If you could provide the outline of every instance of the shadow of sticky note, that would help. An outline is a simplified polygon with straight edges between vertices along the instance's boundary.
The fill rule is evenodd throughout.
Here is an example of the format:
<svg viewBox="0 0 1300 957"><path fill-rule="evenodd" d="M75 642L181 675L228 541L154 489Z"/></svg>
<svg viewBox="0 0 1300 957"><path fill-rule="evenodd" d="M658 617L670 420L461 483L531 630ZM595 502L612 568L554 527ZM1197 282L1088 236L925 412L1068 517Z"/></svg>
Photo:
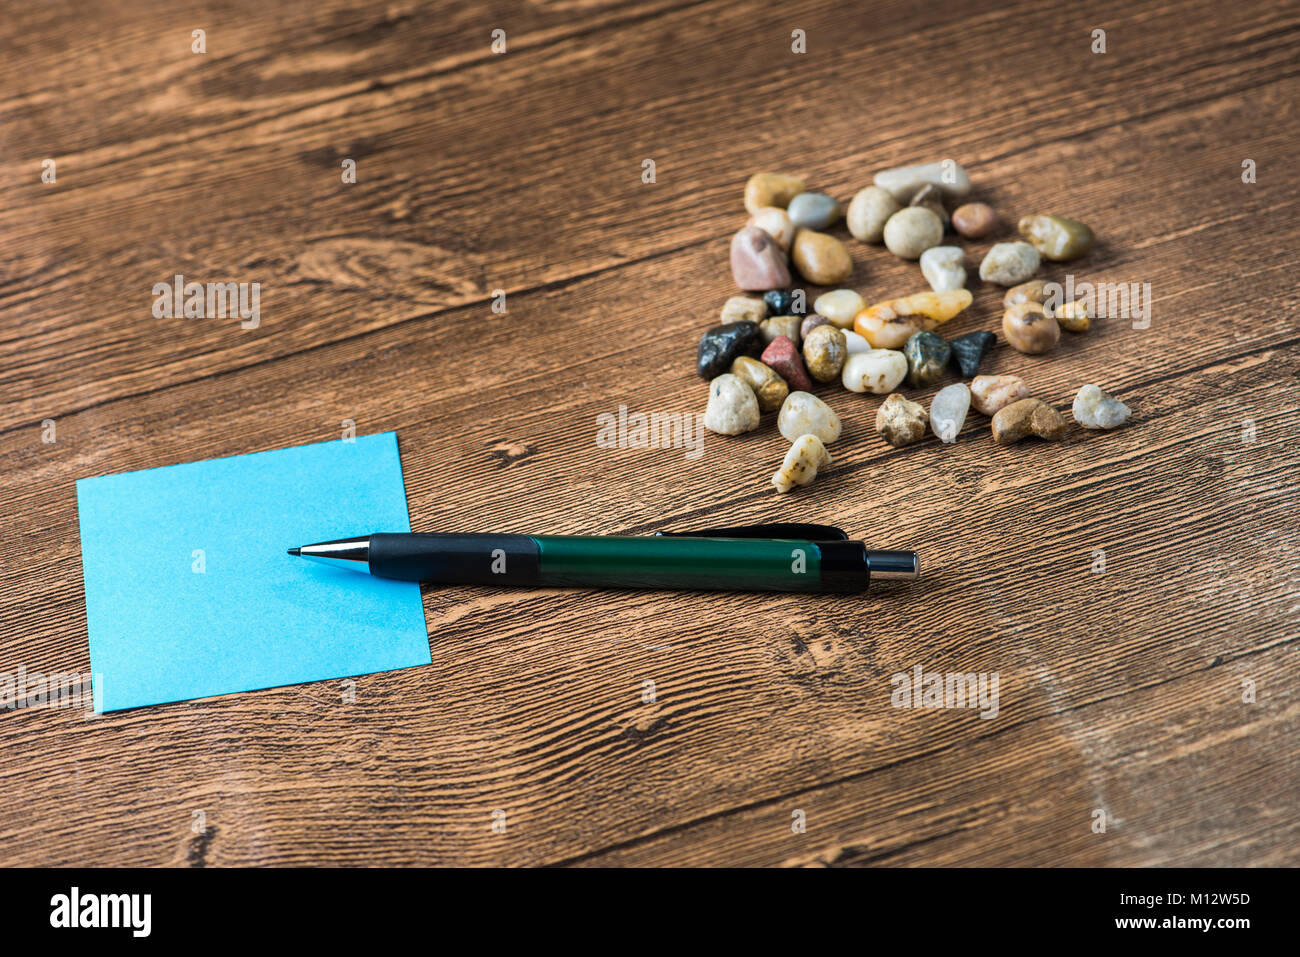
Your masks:
<svg viewBox="0 0 1300 957"><path fill-rule="evenodd" d="M76 481L95 711L107 711L429 664L431 659L418 584L385 580L331 568L287 555L287 547L384 531L411 530L395 433L375 435L80 480Z"/></svg>

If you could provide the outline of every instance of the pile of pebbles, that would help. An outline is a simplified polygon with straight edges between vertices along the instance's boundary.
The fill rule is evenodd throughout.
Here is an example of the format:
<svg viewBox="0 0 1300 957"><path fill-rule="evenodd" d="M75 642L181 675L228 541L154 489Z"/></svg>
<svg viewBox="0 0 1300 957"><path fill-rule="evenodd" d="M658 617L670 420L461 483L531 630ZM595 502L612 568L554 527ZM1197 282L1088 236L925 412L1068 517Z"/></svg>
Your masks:
<svg viewBox="0 0 1300 957"><path fill-rule="evenodd" d="M710 382L704 426L721 435L737 435L758 429L764 413L776 412L779 433L792 444L771 481L781 493L809 483L832 461L826 447L841 437L841 421L827 403L812 393L815 384L839 381L846 390L887 396L875 413L875 429L883 440L900 449L922 439L928 429L945 444L955 443L971 407L989 418L993 441L1006 445L1031 436L1050 441L1063 439L1067 424L1057 409L1035 397L1019 375L979 375L980 363L999 340L993 331L974 331L947 340L937 330L972 305L962 247L943 243L948 230L970 241L993 236L1002 226L996 211L985 203L965 201L972 187L966 170L949 160L882 171L844 207L829 194L808 191L800 178L776 173L756 173L745 185L745 204L751 219L731 240L730 263L734 282L746 295L731 296L721 308L721 323L704 332L697 350L697 373ZM1065 333L1086 334L1094 318L1085 301L1055 303L1048 283L1036 277L1044 259L1060 263L1084 257L1094 247L1094 233L1086 224L1058 215L1034 214L1018 220L1019 240L995 243L978 266L979 280L1005 287L1001 328L1004 342L1023 354L1049 353ZM882 245L899 258L916 261L931 290L869 303L856 289L834 288L817 297L808 313L802 289L792 289L795 275L816 286L842 287L853 274L852 258L844 242L826 231L842 218L854 240ZM1113 429L1128 420L1131 410L1093 383L1081 387L1071 409L1074 420L1087 429ZM940 388L927 409L896 391L904 383L918 389L936 385L949 370L966 380Z"/></svg>

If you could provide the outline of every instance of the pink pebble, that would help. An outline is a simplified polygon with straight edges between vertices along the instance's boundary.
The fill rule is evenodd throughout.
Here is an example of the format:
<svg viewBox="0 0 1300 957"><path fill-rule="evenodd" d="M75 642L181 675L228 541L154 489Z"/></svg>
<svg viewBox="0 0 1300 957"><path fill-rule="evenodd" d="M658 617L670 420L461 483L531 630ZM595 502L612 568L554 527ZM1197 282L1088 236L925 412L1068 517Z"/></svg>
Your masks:
<svg viewBox="0 0 1300 957"><path fill-rule="evenodd" d="M768 233L757 227L746 227L737 232L732 240L730 250L730 264L737 287L747 291L761 291L785 288L790 285L790 275L785 252Z"/></svg>
<svg viewBox="0 0 1300 957"><path fill-rule="evenodd" d="M777 336L769 343L760 356L761 361L782 376L792 391L811 392L812 384L804 365L801 355L791 339L785 336Z"/></svg>

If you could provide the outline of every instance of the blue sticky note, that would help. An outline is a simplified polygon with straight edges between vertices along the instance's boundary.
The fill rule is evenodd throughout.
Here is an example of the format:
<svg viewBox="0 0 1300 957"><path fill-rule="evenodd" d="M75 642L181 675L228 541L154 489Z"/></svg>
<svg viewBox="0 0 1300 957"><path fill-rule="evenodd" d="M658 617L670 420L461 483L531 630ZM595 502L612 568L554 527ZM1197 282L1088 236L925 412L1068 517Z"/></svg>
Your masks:
<svg viewBox="0 0 1300 957"><path fill-rule="evenodd" d="M411 530L395 433L389 433L80 480L76 481L95 711L107 711L429 664L431 660L419 584L379 579L289 556L288 547L378 532Z"/></svg>

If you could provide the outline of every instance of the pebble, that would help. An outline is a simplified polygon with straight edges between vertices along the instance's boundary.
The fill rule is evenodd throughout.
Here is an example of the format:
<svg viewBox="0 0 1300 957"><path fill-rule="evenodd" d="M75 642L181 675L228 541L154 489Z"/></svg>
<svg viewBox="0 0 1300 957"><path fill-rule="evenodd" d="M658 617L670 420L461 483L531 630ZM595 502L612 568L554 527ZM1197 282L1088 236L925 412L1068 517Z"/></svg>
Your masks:
<svg viewBox="0 0 1300 957"><path fill-rule="evenodd" d="M1076 422L1088 429L1113 429L1121 425L1129 419L1131 411L1124 403L1103 391L1100 387L1094 384L1087 384L1080 389L1073 402L1072 415Z"/></svg>
<svg viewBox="0 0 1300 957"><path fill-rule="evenodd" d="M942 244L944 229L941 220L930 209L909 206L896 212L886 223L883 235L885 244L889 251L902 258L916 261L926 249Z"/></svg>
<svg viewBox="0 0 1300 957"><path fill-rule="evenodd" d="M754 391L744 380L730 373L723 373L710 382L709 397L704 420L705 427L718 434L735 435L750 431L758 426L760 419L759 407Z"/></svg>
<svg viewBox="0 0 1300 957"><path fill-rule="evenodd" d="M1083 333L1089 330L1092 316L1089 311L1087 299L1081 299L1074 302L1064 304L1057 309L1052 314L1062 329L1074 333Z"/></svg>
<svg viewBox="0 0 1300 957"><path fill-rule="evenodd" d="M850 202L846 215L846 224L850 234L860 241L877 244L882 242L885 224L891 216L902 208L899 202L887 191L877 186L869 186L857 193Z"/></svg>
<svg viewBox="0 0 1300 957"><path fill-rule="evenodd" d="M1012 403L999 410L993 417L991 425L994 441L1000 444L1010 444L1032 435L1048 440L1057 441L1063 438L1066 428L1065 420L1054 408L1036 398L1025 398Z"/></svg>
<svg viewBox="0 0 1300 957"><path fill-rule="evenodd" d="M1042 304L1047 300L1046 280L1040 279L1033 279L1011 287L1006 292L1003 299L1004 307L1010 307L1023 302L1033 302Z"/></svg>
<svg viewBox="0 0 1300 957"><path fill-rule="evenodd" d="M1002 323L1003 334L1009 344L1022 353L1033 355L1048 352L1056 345L1060 337L1060 327L1056 320L1046 314L1042 305L1034 302L1022 302L1007 308L1004 313Z"/></svg>
<svg viewBox="0 0 1300 957"><path fill-rule="evenodd" d="M773 206L768 206L760 209L753 214L748 221L747 225L763 229L783 249L787 251L794 236L795 228L786 210Z"/></svg>
<svg viewBox="0 0 1300 957"><path fill-rule="evenodd" d="M954 443L963 426L971 404L971 391L965 383L954 383L939 390L931 402L929 413L931 429L944 445Z"/></svg>
<svg viewBox="0 0 1300 957"><path fill-rule="evenodd" d="M1013 286L1030 278L1039 269L1041 258L1038 250L1028 243L1019 241L997 243L991 248L980 265L979 275L982 280L1005 286Z"/></svg>
<svg viewBox="0 0 1300 957"><path fill-rule="evenodd" d="M730 250L730 263L735 283L740 288L746 290L766 290L790 286L790 275L785 252L768 233L755 226L747 226L736 233L732 240Z"/></svg>
<svg viewBox="0 0 1300 957"><path fill-rule="evenodd" d="M829 320L815 312L805 317L802 321L800 329L801 337L806 339L811 329L819 325L829 324Z"/></svg>
<svg viewBox="0 0 1300 957"><path fill-rule="evenodd" d="M966 275L963 250L956 246L934 246L924 251L921 255L919 261L923 276L935 292L946 292L961 289L965 286Z"/></svg>
<svg viewBox="0 0 1300 957"><path fill-rule="evenodd" d="M964 237L970 239L978 239L986 237L998 227L999 221L996 213L991 206L979 202L963 204L953 211L951 219L954 230Z"/></svg>
<svg viewBox="0 0 1300 957"><path fill-rule="evenodd" d="M771 412L779 409L789 393L788 385L780 375L769 366L756 359L741 355L733 361L730 372L747 383L755 394L760 412Z"/></svg>
<svg viewBox="0 0 1300 957"><path fill-rule="evenodd" d="M701 378L712 379L726 372L736 357L740 355L757 355L764 346L760 327L752 321L742 321L715 326L704 333L699 342L697 353L697 373Z"/></svg>
<svg viewBox="0 0 1300 957"><path fill-rule="evenodd" d="M888 442L898 449L919 440L924 436L928 419L928 415L922 406L905 398L901 394L893 393L886 398L877 411L875 421L876 431Z"/></svg>
<svg viewBox="0 0 1300 957"><path fill-rule="evenodd" d="M984 355L996 342L996 334L988 331L976 331L949 340L951 352L950 361L966 379L977 375L980 363Z"/></svg>
<svg viewBox="0 0 1300 957"><path fill-rule="evenodd" d="M792 261L800 274L811 283L824 286L832 286L842 283L850 277L853 267L852 259L845 245L836 237L809 229L801 229L796 232L791 254ZM778 285L788 285L788 283L771 283L767 288Z"/></svg>
<svg viewBox="0 0 1300 957"><path fill-rule="evenodd" d="M1022 378L1014 375L975 376L970 385L973 406L983 414L990 417L1009 404L1029 396L1029 390Z"/></svg>
<svg viewBox="0 0 1300 957"><path fill-rule="evenodd" d="M799 329L803 318L796 316L775 316L761 321L760 326L764 342L769 343L779 336L785 336L793 341L797 345L803 340Z"/></svg>
<svg viewBox="0 0 1300 957"><path fill-rule="evenodd" d="M874 349L863 353L850 354L844 366L840 377L845 389L858 393L869 392L882 395L892 392L908 374L908 361L901 351Z"/></svg>
<svg viewBox="0 0 1300 957"><path fill-rule="evenodd" d="M878 348L900 348L917 329L933 329L956 316L971 304L973 297L969 290L961 289L941 293L931 292L919 293L874 304L855 317L855 330ZM912 320L916 326L895 341L885 341L896 337L904 326L891 321L896 319Z"/></svg>
<svg viewBox="0 0 1300 957"><path fill-rule="evenodd" d="M786 208L794 197L805 191L805 184L800 178L777 173L758 173L751 176L745 186L745 207L752 215L764 207Z"/></svg>
<svg viewBox="0 0 1300 957"><path fill-rule="evenodd" d="M909 368L909 383L914 387L926 387L933 384L943 377L949 361L951 350L949 344L943 337L927 330L916 333L907 340L903 349Z"/></svg>
<svg viewBox="0 0 1300 957"><path fill-rule="evenodd" d="M899 202L905 202L923 186L933 184L949 197L957 198L966 196L970 191L970 180L968 174L961 166L949 161L942 161L895 168L876 173L873 179L874 185L887 191Z"/></svg>
<svg viewBox="0 0 1300 957"><path fill-rule="evenodd" d="M812 434L825 444L833 443L841 436L842 426L840 419L827 403L816 396L804 391L791 391L781 407L778 417L778 432L791 443L806 434Z"/></svg>
<svg viewBox="0 0 1300 957"><path fill-rule="evenodd" d="M855 320L854 330L860 335L875 349L901 349L909 338L923 327L921 317L909 315L900 316L889 310L872 307L858 315Z"/></svg>
<svg viewBox="0 0 1300 957"><path fill-rule="evenodd" d="M792 297L789 292L779 289L775 289L764 293L764 300L768 307L769 315L786 315L791 314Z"/></svg>
<svg viewBox="0 0 1300 957"><path fill-rule="evenodd" d="M847 329L852 327L857 314L867 307L861 295L855 291L847 289L838 289L823 294L814 301L814 312L824 317L832 324L842 329Z"/></svg>
<svg viewBox="0 0 1300 957"><path fill-rule="evenodd" d="M851 328L842 330L846 340L847 352L849 356L859 353L869 351L872 347L863 337L855 332Z"/></svg>
<svg viewBox="0 0 1300 957"><path fill-rule="evenodd" d="M773 476L771 480L779 493L789 492L795 486L806 486L814 480L819 470L831 464L833 460L821 439L813 434L805 434L796 439L787 452L781 466Z"/></svg>
<svg viewBox="0 0 1300 957"><path fill-rule="evenodd" d="M813 386L805 368L797 346L789 337L779 336L765 348L760 357L760 361L769 366L786 381L790 389L805 392L809 391Z"/></svg>
<svg viewBox="0 0 1300 957"><path fill-rule="evenodd" d="M844 332L831 324L815 326L803 343L803 358L809 374L815 379L821 382L830 382L839 376L847 356L847 342Z"/></svg>
<svg viewBox="0 0 1300 957"><path fill-rule="evenodd" d="M928 184L920 189L914 194L909 202L909 206L915 206L928 209L938 217L946 231L950 221L949 215L943 204L941 191L934 184Z"/></svg>
<svg viewBox="0 0 1300 957"><path fill-rule="evenodd" d="M742 321L761 322L766 318L768 313L767 306L763 299L743 296L733 296L728 299L721 310L721 320L723 324L732 323Z"/></svg>
<svg viewBox="0 0 1300 957"><path fill-rule="evenodd" d="M1026 216L1020 219L1018 226L1019 233L1047 259L1060 262L1076 259L1090 252L1096 242L1092 229L1082 222L1062 216L1038 214Z"/></svg>
<svg viewBox="0 0 1300 957"><path fill-rule="evenodd" d="M796 231L802 227L820 231L830 226L840 218L842 211L840 204L832 197L824 193L812 192L802 192L790 200L787 210L790 219Z"/></svg>

